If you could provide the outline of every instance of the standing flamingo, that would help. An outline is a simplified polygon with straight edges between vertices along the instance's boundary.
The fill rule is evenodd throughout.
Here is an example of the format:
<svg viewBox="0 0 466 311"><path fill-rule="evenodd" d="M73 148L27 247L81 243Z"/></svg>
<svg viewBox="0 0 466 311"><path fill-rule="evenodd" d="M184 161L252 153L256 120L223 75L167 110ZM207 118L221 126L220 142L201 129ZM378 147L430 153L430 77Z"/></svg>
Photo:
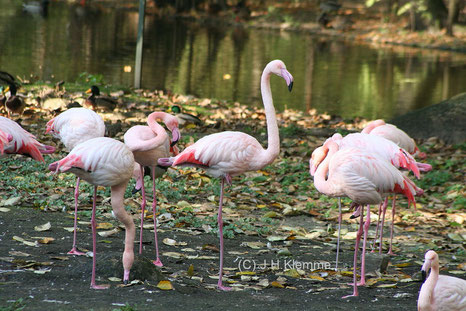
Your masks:
<svg viewBox="0 0 466 311"><path fill-rule="evenodd" d="M12 135L2 131L1 129L0 132L0 155L3 154L4 150L4 145L10 142L13 138L13 136Z"/></svg>
<svg viewBox="0 0 466 311"><path fill-rule="evenodd" d="M14 121L4 117L0 116L0 130L12 136L9 144L8 142L4 148L4 152L7 154L23 154L29 156L38 161L45 162L42 154L49 154L54 152L55 148L52 146L45 145L37 141L34 135L28 132L22 128L19 124Z"/></svg>
<svg viewBox="0 0 466 311"><path fill-rule="evenodd" d="M134 261L134 249L135 228L134 223L130 215L128 215L124 208L124 195L128 182L132 175L134 164L134 157L132 153L126 145L116 140L104 137L98 137L83 142L74 147L66 157L49 165L49 170L55 172L71 172L83 179L94 185L93 205L91 222L93 239L93 263L91 281L91 288L96 289L104 289L108 287L96 285L95 280L96 254L96 221L95 217L96 209L96 200L97 186L111 187L111 203L114 214L125 226L126 231L125 238L125 246L123 256L124 278L124 284L128 283L130 270Z"/></svg>
<svg viewBox="0 0 466 311"><path fill-rule="evenodd" d="M379 119L371 122L362 130L362 133L379 136L389 140L393 142L408 152L413 155L417 155L421 158L426 158L426 154L420 151L412 138L402 130L391 124L387 124L384 120ZM381 249L383 234L383 224L385 219L385 215L388 205L388 196L383 203L379 207L378 219L377 223L376 236L374 240L374 244L376 242L379 230L380 217L382 213L381 234L379 248L379 254L383 250ZM394 218L396 206L396 196L394 196L392 203L392 218L390 236L390 244L388 254L393 255L392 246L393 234ZM430 164L417 162L416 164L421 172L426 172L432 170L432 166Z"/></svg>
<svg viewBox="0 0 466 311"><path fill-rule="evenodd" d="M264 105L267 123L268 141L268 148L264 149L256 139L244 133L240 132L227 131L209 135L202 138L192 145L188 147L176 157L159 159L158 163L163 166L195 166L203 168L210 174L221 179L219 205L218 218L218 222L220 242L220 264L218 286L219 290L229 290L230 288L222 285L224 245L223 242L223 230L222 211L224 188L225 181L229 184L231 184L233 176L249 171L253 171L258 170L273 162L279 153L280 147L279 132L272 97L270 86L270 78L272 74L276 74L284 79L290 92L292 90L293 82L293 77L287 70L285 64L280 60L274 60L267 64L261 76L261 92Z"/></svg>
<svg viewBox="0 0 466 311"><path fill-rule="evenodd" d="M390 192L395 193L402 193L407 196L408 200L412 202L416 193L416 188L413 182L390 163L377 155L372 154L364 150L355 148L345 148L341 149L335 141L329 139L324 144L320 150L310 160L311 168L310 172L314 177L314 185L318 191L332 197L339 197L346 196L353 200L353 202L359 205L367 205L367 217L364 226L364 240L361 264L361 281L359 285L365 285L365 254L367 235L370 223L370 204L378 204L382 202L382 195ZM359 247L359 241L361 237L363 229L363 211L361 211L360 217L360 225L357 234L354 258L354 275L353 294L350 296L358 296L357 283L356 279L357 255Z"/></svg>
<svg viewBox="0 0 466 311"><path fill-rule="evenodd" d="M142 189L142 194L143 198L141 210L141 217L140 238L139 253L142 254L143 227L144 213L146 204L146 200L144 182L144 166L151 166L152 176L153 201L152 205L154 228L154 233L156 253L156 259L153 263L157 266L164 266L159 258L156 219L156 207L157 203L155 191L155 178L162 176L166 170L159 167L157 162L159 158L168 157L170 154L170 148L176 144L180 137L177 118L165 112L153 112L148 117L147 122L148 126L139 125L132 127L125 133L124 138L125 143L133 153L136 161L140 168L140 175L137 179ZM161 119L172 133L172 140L170 144L168 135L163 127L157 123L157 119Z"/></svg>
<svg viewBox="0 0 466 311"><path fill-rule="evenodd" d="M62 113L48 122L46 126L46 133L51 133L54 137L59 138L66 147L67 151L71 151L75 146L87 140L98 137L103 137L105 133L105 126L104 122L100 116L92 110L84 108L71 108ZM76 243L77 227L77 214L80 178L78 175L74 194L75 200L74 227L72 249L67 253L71 255L85 255L85 253L78 251Z"/></svg>
<svg viewBox="0 0 466 311"><path fill-rule="evenodd" d="M418 299L418 311L462 311L466 310L466 280L450 276L443 275L439 275L439 259L437 253L432 250L428 250L425 255L425 260L421 270L424 278L430 268L430 273L421 288Z"/></svg>
<svg viewBox="0 0 466 311"><path fill-rule="evenodd" d="M372 154L377 154L388 162L392 164L397 168L402 168L410 170L414 173L417 178L421 178L419 171L424 168L424 163L419 163L405 150L393 142L380 136L373 135L362 133L354 133L343 137L339 134L334 134L330 139L336 142L342 149L347 148L357 148L367 151ZM380 231L381 233L379 254L381 253L384 218L388 204L388 198L386 198L383 204L379 205L379 215L382 214L382 222ZM392 220L390 246L387 254L394 255L392 250L393 228L394 217L396 208L395 209L395 201L392 205ZM379 222L377 225L377 231L378 233ZM419 192L418 195L423 193Z"/></svg>

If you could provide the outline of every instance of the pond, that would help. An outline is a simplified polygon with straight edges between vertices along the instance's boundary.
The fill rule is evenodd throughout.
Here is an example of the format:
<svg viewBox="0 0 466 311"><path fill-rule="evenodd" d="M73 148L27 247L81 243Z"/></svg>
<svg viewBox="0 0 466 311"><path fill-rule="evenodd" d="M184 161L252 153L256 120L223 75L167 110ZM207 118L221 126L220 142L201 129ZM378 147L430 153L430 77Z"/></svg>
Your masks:
<svg viewBox="0 0 466 311"><path fill-rule="evenodd" d="M150 89L170 90L177 93L235 101L248 105L261 105L260 88L260 75L265 64L272 59L282 59L295 79L294 90L290 95L281 79L272 79L272 89L277 109L292 108L304 111L312 109L345 117L388 118L441 101L466 90L466 54L395 47L387 48L375 47L302 33L252 29L208 23L198 23L177 19L160 19L148 14L145 21L142 87ZM133 86L138 13L135 9L105 7L93 2L87 7L54 1L50 2L47 17L23 12L20 1L0 0L0 69L21 77L28 77L32 74L45 81L75 81L82 72L101 75L106 84Z"/></svg>

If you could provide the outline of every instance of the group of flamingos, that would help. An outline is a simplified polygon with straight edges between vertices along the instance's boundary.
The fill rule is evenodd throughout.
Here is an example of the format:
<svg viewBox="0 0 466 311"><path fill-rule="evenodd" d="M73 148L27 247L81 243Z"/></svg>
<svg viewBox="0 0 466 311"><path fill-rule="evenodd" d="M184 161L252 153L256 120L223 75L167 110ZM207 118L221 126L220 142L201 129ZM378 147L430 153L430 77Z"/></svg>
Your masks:
<svg viewBox="0 0 466 311"><path fill-rule="evenodd" d="M279 133L269 80L273 74L283 78L291 92L293 84L293 78L282 61L275 60L266 65L261 77L261 91L266 116L268 139L268 146L265 150L254 137L241 132L226 131L205 136L179 153L175 145L180 137L177 118L161 111L149 114L147 121L148 126L137 125L129 129L124 136L124 143L114 139L105 137L105 126L101 117L93 111L85 108L72 108L62 113L48 122L46 132L60 139L70 153L66 157L49 165L49 170L53 172L71 172L77 176L75 195L75 212L73 244L69 254L81 255L76 246L76 221L80 178L94 185L94 192L91 224L93 239L93 260L91 287L95 289L107 288L95 283L96 249L96 194L97 186L111 187L111 203L114 214L125 226L125 245L123 255L124 283L129 282L129 273L134 261L135 224L123 206L124 194L129 180L133 177L137 179L136 186L142 190L141 222L139 252L142 253L142 232L146 199L143 179L145 166L151 168L153 195L152 207L154 226L156 259L153 263L157 266L162 266L158 251L156 213L155 178L161 176L168 166L193 166L203 168L211 175L221 179L218 218L220 245L220 256L218 289L229 290L222 282L224 252L222 210L224 183L231 184L233 176L249 171L256 171L272 163L278 157L280 148ZM317 191L333 197L349 197L355 210L352 217L360 217L354 255L353 292L351 296L358 296L358 285L365 285L365 254L370 218L370 204L379 204L379 219L376 232L380 242L379 253L382 249L383 226L388 194L404 194L411 204L422 192L400 169L411 171L419 178L419 171L431 170L431 165L417 162L412 156L426 157L407 134L395 127L380 120L372 121L361 133L350 134L344 137L336 133L321 146L315 149L310 160L310 170ZM466 280L438 275L439 266L437 253L430 251L425 254L425 263L421 270L427 272L431 267L431 272L420 292L418 306L419 310L466 310ZM42 154L53 153L56 148L39 143L34 136L23 129L16 122L0 116L0 152L26 154L39 161L44 161ZM364 237L361 264L361 281L357 283L357 257L360 239L364 231ZM392 254L393 220L395 209L395 199L393 199L389 254ZM165 130L156 120L162 120L173 136L171 140ZM367 205L367 215L364 223L364 205ZM339 228L341 220L341 206L340 201ZM338 236L337 259L338 265L339 236ZM440 309L449 303L448 309Z"/></svg>

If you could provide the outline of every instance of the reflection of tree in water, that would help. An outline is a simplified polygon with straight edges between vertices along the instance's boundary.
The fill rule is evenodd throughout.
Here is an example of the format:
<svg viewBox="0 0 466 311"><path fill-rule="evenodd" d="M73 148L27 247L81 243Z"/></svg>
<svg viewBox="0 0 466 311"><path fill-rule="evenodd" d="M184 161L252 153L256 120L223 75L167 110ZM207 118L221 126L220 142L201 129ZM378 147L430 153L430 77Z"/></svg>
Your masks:
<svg viewBox="0 0 466 311"><path fill-rule="evenodd" d="M233 87L232 98L234 101L238 101L240 90L240 81L241 77L240 75L243 55L243 51L249 39L249 33L242 27L234 27L231 33L231 37L233 42L234 57L235 59L233 71Z"/></svg>

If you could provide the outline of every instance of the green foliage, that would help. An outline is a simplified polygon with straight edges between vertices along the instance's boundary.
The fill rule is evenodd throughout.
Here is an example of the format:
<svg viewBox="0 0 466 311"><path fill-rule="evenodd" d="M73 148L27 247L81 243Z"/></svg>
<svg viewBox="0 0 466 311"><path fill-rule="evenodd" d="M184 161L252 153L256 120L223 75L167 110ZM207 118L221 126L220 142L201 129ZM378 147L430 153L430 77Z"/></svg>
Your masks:
<svg viewBox="0 0 466 311"><path fill-rule="evenodd" d="M79 83L87 85L101 85L105 84L103 75L101 74L91 74L86 72L82 72L78 77L76 83Z"/></svg>
<svg viewBox="0 0 466 311"><path fill-rule="evenodd" d="M25 301L21 298L17 300L10 303L10 305L3 307L0 306L0 311L14 311L23 310L26 306Z"/></svg>
<svg viewBox="0 0 466 311"><path fill-rule="evenodd" d="M440 170L437 170L426 173L423 177L419 182L421 188L426 189L430 186L436 186L443 185L443 184L451 179L451 174L447 171Z"/></svg>

